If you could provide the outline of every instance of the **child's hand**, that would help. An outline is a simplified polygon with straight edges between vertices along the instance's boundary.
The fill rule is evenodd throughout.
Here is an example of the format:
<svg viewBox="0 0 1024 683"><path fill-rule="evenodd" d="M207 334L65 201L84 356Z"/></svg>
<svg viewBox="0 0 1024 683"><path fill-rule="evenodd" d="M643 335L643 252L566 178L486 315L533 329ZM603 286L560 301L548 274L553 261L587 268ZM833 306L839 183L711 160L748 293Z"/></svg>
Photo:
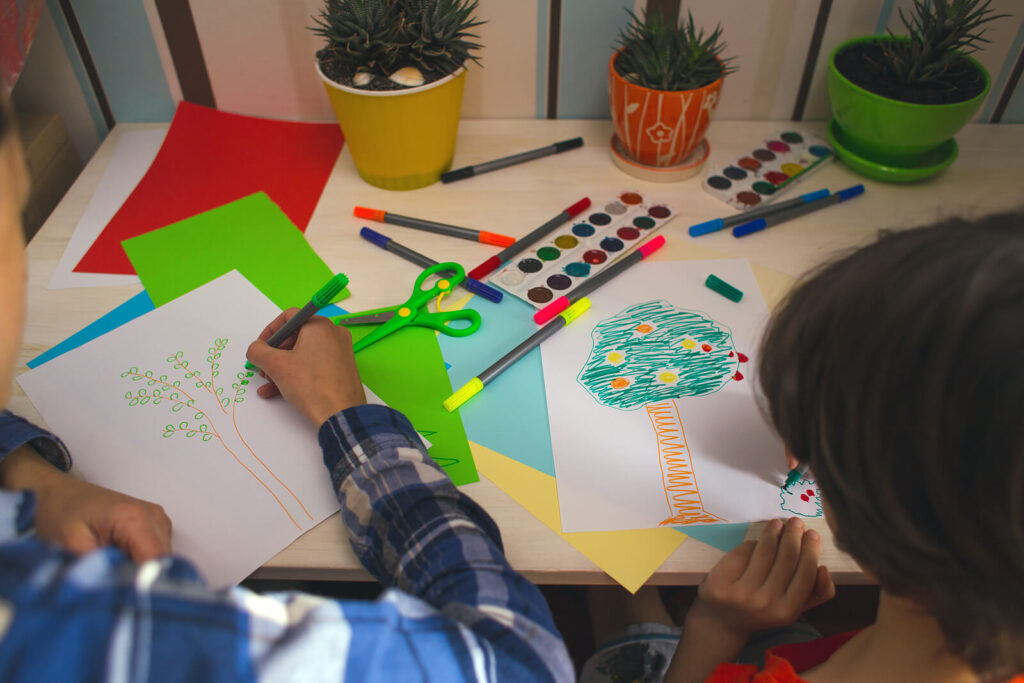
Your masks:
<svg viewBox="0 0 1024 683"><path fill-rule="evenodd" d="M759 630L777 627L791 623L803 612L832 598L836 591L826 567L817 565L821 549L819 533L806 529L802 520L794 518L785 523L781 520L771 520L757 541L747 541L725 555L711 571L698 589L698 600L690 610L694 618L745 636Z"/></svg>
<svg viewBox="0 0 1024 683"><path fill-rule="evenodd" d="M33 489L37 503L35 524L38 537L58 544L76 554L83 554L103 546L112 545L118 547L138 563L170 554L171 521L160 506L77 479L55 468L44 460L31 447L23 446L4 458L2 476L4 487L18 490Z"/></svg>
<svg viewBox="0 0 1024 683"><path fill-rule="evenodd" d="M282 313L264 329L259 338L248 347L247 359L259 367L262 375L270 382L259 388L257 393L265 399L280 394L311 422L318 429L327 418L344 409L366 403L365 396L354 358L351 335L344 327L338 326L323 317L315 316L277 348L270 347L265 341L299 310L294 308Z"/></svg>

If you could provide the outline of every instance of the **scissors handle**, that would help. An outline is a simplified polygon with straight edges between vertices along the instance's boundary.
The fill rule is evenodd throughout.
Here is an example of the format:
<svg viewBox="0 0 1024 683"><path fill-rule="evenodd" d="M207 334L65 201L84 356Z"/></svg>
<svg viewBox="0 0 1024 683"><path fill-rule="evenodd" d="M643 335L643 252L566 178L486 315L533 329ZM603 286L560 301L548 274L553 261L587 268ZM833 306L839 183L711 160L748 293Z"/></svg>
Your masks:
<svg viewBox="0 0 1024 683"><path fill-rule="evenodd" d="M435 313L421 312L411 324L431 328L448 336L461 337L471 335L480 328L482 321L480 314L475 310L467 309L437 312ZM465 322L466 326L454 327L450 325L454 322Z"/></svg>

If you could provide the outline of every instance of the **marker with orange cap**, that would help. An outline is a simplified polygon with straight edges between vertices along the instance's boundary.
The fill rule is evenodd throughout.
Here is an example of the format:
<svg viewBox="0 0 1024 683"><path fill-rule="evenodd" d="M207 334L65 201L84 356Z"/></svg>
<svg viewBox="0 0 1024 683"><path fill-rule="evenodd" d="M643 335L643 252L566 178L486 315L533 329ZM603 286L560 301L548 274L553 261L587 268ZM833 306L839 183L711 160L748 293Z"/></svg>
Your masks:
<svg viewBox="0 0 1024 683"><path fill-rule="evenodd" d="M481 280L490 273L509 261L516 255L545 236L559 226L590 206L590 199L585 197L563 211L556 216L514 243L507 247L496 255L491 257L468 273L470 277Z"/></svg>
<svg viewBox="0 0 1024 683"><path fill-rule="evenodd" d="M573 304L567 309L559 313L557 317L514 348L442 402L442 406L449 412L454 411L482 390L484 386L548 338L573 321L591 307L590 299L584 297Z"/></svg>
<svg viewBox="0 0 1024 683"><path fill-rule="evenodd" d="M516 240L512 237L485 231L480 231L462 227L406 216L371 208L356 206L354 210L354 215L364 219L387 223L465 239L482 243L505 247L512 245Z"/></svg>

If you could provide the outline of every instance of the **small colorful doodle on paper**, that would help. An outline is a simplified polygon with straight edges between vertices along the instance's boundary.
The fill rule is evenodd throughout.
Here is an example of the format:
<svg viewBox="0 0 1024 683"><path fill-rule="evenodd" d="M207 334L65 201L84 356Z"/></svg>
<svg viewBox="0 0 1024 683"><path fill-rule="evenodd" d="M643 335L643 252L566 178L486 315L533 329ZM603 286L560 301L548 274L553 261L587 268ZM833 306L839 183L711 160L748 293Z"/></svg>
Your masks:
<svg viewBox="0 0 1024 683"><path fill-rule="evenodd" d="M802 479L790 486L780 490L780 508L784 511L808 518L818 518L823 517L823 510L820 493L816 481L812 479Z"/></svg>

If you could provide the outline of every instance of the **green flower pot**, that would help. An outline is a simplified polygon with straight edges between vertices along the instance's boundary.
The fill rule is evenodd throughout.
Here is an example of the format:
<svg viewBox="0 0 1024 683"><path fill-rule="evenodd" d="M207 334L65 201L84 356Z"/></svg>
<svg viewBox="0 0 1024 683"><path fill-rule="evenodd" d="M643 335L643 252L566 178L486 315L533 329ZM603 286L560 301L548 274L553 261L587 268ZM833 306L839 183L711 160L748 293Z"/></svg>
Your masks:
<svg viewBox="0 0 1024 683"><path fill-rule="evenodd" d="M991 86L991 79L986 69L970 56L966 57L984 77L986 83L981 93L968 100L951 104L919 104L901 101L873 93L853 83L840 73L835 64L836 55L853 44L892 40L887 36L865 36L846 41L837 46L830 55L827 84L833 119L832 131L836 138L838 155L845 161L844 155L856 158L857 163L851 163L854 169L867 175L885 180L918 179L925 168L934 173L952 162L956 154L956 146L952 138L978 111ZM870 173L872 165L879 166L881 173Z"/></svg>

